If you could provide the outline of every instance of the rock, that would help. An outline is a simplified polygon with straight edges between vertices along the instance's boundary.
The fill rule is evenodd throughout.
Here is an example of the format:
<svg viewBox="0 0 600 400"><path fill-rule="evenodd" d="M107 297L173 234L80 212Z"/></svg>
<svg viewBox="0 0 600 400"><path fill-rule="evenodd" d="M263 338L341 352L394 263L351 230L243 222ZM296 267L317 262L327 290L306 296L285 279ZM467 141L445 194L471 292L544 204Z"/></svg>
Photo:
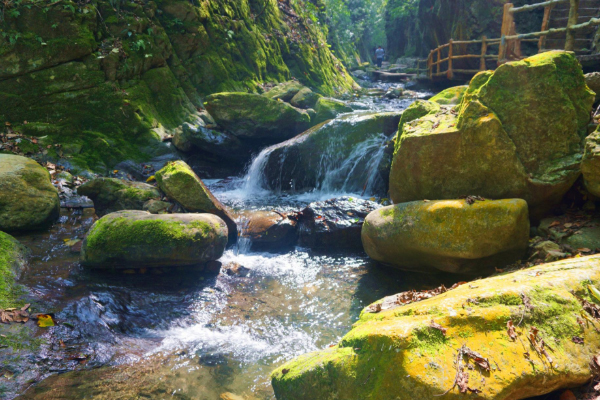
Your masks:
<svg viewBox="0 0 600 400"><path fill-rule="evenodd" d="M6 304L8 300L14 296L12 290L15 280L19 278L25 269L27 259L30 253L29 249L22 245L17 239L6 233L0 231L0 283L0 308L4 309L9 306L14 306L14 304Z"/></svg>
<svg viewBox="0 0 600 400"><path fill-rule="evenodd" d="M442 105L456 105L460 104L468 87L469 86L463 85L465 86L459 86L453 87L446 89L429 99L429 101Z"/></svg>
<svg viewBox="0 0 600 400"><path fill-rule="evenodd" d="M466 200L428 201L418 201L399 204L382 208L368 215L362 229L362 241L366 252L374 260L406 270L423 271L441 271L482 276L494 272L494 267L503 267L522 258L528 248L529 230L527 203L520 199L490 201L486 200L468 204Z"/></svg>
<svg viewBox="0 0 600 400"><path fill-rule="evenodd" d="M299 244L313 249L332 250L349 250L362 251L361 230L365 218L371 212L383 206L375 202L347 196L309 204L300 214L299 221Z"/></svg>
<svg viewBox="0 0 600 400"><path fill-rule="evenodd" d="M140 182L129 181L113 178L105 178L101 177L92 180L82 185L77 189L77 193L82 196L87 196L92 200L98 216L102 216L116 211L125 210L144 210L144 204L150 200L160 199L161 195L157 188L151 185Z"/></svg>
<svg viewBox="0 0 600 400"><path fill-rule="evenodd" d="M585 75L585 80L587 85L590 89L596 93L595 101L597 102L600 101L600 72L593 72Z"/></svg>
<svg viewBox="0 0 600 400"><path fill-rule="evenodd" d="M184 132L183 127L175 132L173 136L172 141L173 145L180 151L186 153L191 152L194 146L189 139L189 132Z"/></svg>
<svg viewBox="0 0 600 400"><path fill-rule="evenodd" d="M399 87L397 88L391 88L385 93L384 97L388 98L389 99L395 99L401 97L403 94L403 89Z"/></svg>
<svg viewBox="0 0 600 400"><path fill-rule="evenodd" d="M96 268L169 267L198 265L221 258L227 244L228 233L226 225L223 220L212 214L170 214L154 215L144 211L119 211L105 216L93 224L84 240L79 260L84 266Z"/></svg>
<svg viewBox="0 0 600 400"><path fill-rule="evenodd" d="M460 105L456 110L430 102L426 104L432 109L427 115L411 121L403 115L402 127L396 140L396 150L390 176L390 197L396 203L426 199L449 199L467 195L480 195L491 199L512 198L523 198L529 203L531 217L537 219L557 204L579 176L582 150L581 143L586 134L593 97L584 80L580 65L572 54L553 50L521 61L503 64L493 72L482 72L474 77Z"/></svg>
<svg viewBox="0 0 600 400"><path fill-rule="evenodd" d="M48 171L33 160L21 156L5 154L0 154L0 230L8 232L20 232L45 228L51 224L59 217L60 207L58 191L51 183Z"/></svg>
<svg viewBox="0 0 600 400"><path fill-rule="evenodd" d="M600 127L585 139L585 148L581 168L586 189L593 195L600 198Z"/></svg>
<svg viewBox="0 0 600 400"><path fill-rule="evenodd" d="M226 275L233 276L247 277L251 270L235 262L230 262L232 263L227 264L222 267Z"/></svg>
<svg viewBox="0 0 600 400"><path fill-rule="evenodd" d="M225 221L228 228L230 241L234 242L237 237L237 226L228 208L212 195L210 191L187 164L182 161L176 161L166 165L165 167L156 173L156 179L160 189L172 200L177 202L189 212L198 212L215 214Z"/></svg>
<svg viewBox="0 0 600 400"><path fill-rule="evenodd" d="M183 133L191 145L207 153L216 155L228 159L246 159L250 158L250 150L236 137L229 133L207 128L204 124L198 123L194 124L186 123L182 125Z"/></svg>
<svg viewBox="0 0 600 400"><path fill-rule="evenodd" d="M249 240L251 248L255 250L280 250L287 247L293 246L297 240L297 223L295 219L287 215L270 211L245 211L237 218L243 220L240 238Z"/></svg>
<svg viewBox="0 0 600 400"><path fill-rule="evenodd" d="M168 202L157 200L150 200L143 204L143 210L150 212L152 214L158 214L167 213L172 206L173 208L173 204Z"/></svg>
<svg viewBox="0 0 600 400"><path fill-rule="evenodd" d="M361 193L366 188L366 193L370 195L386 191L386 182L389 175L389 164L380 153L388 138L396 129L401 113L397 112L388 113L371 113L343 116L330 122L318 125L290 140L270 147L261 153L264 163L262 170L264 175L264 186L274 190L299 190L315 188L330 190L344 190L348 193L357 192Z"/></svg>
<svg viewBox="0 0 600 400"><path fill-rule="evenodd" d="M275 100L281 100L285 102L290 102L295 95L306 87L296 81L287 81L289 82L284 82L274 87L262 95L268 98Z"/></svg>
<svg viewBox="0 0 600 400"><path fill-rule="evenodd" d="M592 251L600 248L600 218L587 218L582 221L570 222L566 222L563 217L541 219L538 229L539 233L561 244L569 246L575 252L579 249L588 249Z"/></svg>
<svg viewBox="0 0 600 400"><path fill-rule="evenodd" d="M523 399L543 395L561 388L574 387L587 383L594 373L591 358L598 354L600 335L591 325L578 325L578 318L593 318L584 309L578 298L594 303L586 288L588 284L600 286L600 255L556 262L472 282L423 301L401 306L401 296L391 296L365 308L351 330L334 346L299 357L278 367L271 375L275 394L278 400L315 399L436 399L441 393L449 393L441 398L458 399L469 395L461 394L456 384L458 361L460 374L459 384L477 391L472 397L480 399ZM513 322L515 339L511 339L507 327L507 321ZM458 353L460 348L479 355L480 359ZM529 340L530 336L537 347L545 349L536 351Z"/></svg>
<svg viewBox="0 0 600 400"><path fill-rule="evenodd" d="M312 124L318 124L337 117L338 115L344 113L351 112L354 110L344 102L331 98L322 97L317 100L315 106L315 110L317 114L316 119Z"/></svg>
<svg viewBox="0 0 600 400"><path fill-rule="evenodd" d="M264 140L279 141L287 139L305 130L310 124L310 117L305 113L283 102L270 99L260 95L248 93L219 93L208 96L205 103L206 108L218 124L236 137L257 140Z"/></svg>
<svg viewBox="0 0 600 400"><path fill-rule="evenodd" d="M297 107L303 109L309 109L314 108L318 100L318 99L322 97L321 95L312 91L311 89L305 87L296 93L296 95L291 99L290 103L292 106Z"/></svg>
<svg viewBox="0 0 600 400"><path fill-rule="evenodd" d="M557 260L567 258L570 254L565 253L559 245L549 240L547 240L536 243L532 248L533 253L530 259L540 259L546 262L556 261Z"/></svg>

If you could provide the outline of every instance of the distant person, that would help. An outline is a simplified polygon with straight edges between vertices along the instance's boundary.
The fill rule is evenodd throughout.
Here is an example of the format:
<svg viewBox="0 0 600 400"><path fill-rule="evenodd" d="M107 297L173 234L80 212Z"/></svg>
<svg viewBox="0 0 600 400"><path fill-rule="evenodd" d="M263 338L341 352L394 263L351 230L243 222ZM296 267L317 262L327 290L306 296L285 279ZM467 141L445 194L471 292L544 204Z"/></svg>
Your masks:
<svg viewBox="0 0 600 400"><path fill-rule="evenodd" d="M381 69L385 53L384 49L380 46L379 45L375 52L376 58L376 64L379 69L380 67Z"/></svg>

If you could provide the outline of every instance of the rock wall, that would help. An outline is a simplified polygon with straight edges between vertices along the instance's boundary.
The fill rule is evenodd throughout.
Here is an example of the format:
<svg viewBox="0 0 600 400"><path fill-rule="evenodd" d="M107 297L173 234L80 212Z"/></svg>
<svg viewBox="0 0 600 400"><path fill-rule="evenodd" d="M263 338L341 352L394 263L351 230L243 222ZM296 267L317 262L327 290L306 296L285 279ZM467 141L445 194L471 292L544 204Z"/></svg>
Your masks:
<svg viewBox="0 0 600 400"><path fill-rule="evenodd" d="M205 95L221 91L256 91L261 82L286 80L295 77L312 88L325 94L347 91L354 84L344 68L330 52L321 30L288 2L249 0L199 0L195 2L175 0L136 2L116 0L100 0L84 4L67 0L53 5L32 6L26 2L10 3L2 8L4 18L0 23L0 123L10 131L41 139L24 152L55 160L61 158L83 169L104 172L123 159L141 161L168 151L159 139L187 121L192 120Z"/></svg>

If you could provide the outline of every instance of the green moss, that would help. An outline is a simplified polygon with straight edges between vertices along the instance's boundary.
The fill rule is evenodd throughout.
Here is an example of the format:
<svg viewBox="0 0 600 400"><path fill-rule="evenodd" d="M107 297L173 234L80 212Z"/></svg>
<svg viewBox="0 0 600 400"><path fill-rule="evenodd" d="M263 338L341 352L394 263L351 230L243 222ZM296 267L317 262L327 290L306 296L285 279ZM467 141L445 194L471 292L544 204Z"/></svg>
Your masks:
<svg viewBox="0 0 600 400"><path fill-rule="evenodd" d="M460 103L468 87L469 86L458 86L456 87L448 88L439 93L430 99L428 101L434 102L441 105L456 105Z"/></svg>
<svg viewBox="0 0 600 400"><path fill-rule="evenodd" d="M449 345L449 340L442 331L432 328L428 326L424 326L413 330L410 342L410 347L419 351L424 354L436 354L443 348Z"/></svg>
<svg viewBox="0 0 600 400"><path fill-rule="evenodd" d="M23 302L20 298L24 293L23 287L15 283L16 277L24 267L26 255L29 251L11 236L3 232L0 232L0 309L20 306Z"/></svg>

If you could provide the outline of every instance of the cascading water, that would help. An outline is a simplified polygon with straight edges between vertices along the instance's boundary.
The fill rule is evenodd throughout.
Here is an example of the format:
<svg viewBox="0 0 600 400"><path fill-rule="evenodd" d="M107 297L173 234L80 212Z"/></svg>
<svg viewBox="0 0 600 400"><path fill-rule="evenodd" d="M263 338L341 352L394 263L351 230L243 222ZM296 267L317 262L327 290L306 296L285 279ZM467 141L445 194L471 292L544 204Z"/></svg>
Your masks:
<svg viewBox="0 0 600 400"><path fill-rule="evenodd" d="M271 190L277 193L286 192L307 191L316 195L338 195L352 193L363 193L368 195L383 194L385 186L380 176L380 168L384 161L386 145L391 138L389 133L369 131L360 132L359 127L370 114L348 115L341 119L337 119L310 133L264 149L251 163L244 179L243 193L249 197ZM304 164L311 163L310 168L311 177L303 172ZM348 130L359 130L349 135ZM311 141L317 142L313 150ZM289 170L295 170L296 176ZM310 179L309 183L303 182Z"/></svg>

